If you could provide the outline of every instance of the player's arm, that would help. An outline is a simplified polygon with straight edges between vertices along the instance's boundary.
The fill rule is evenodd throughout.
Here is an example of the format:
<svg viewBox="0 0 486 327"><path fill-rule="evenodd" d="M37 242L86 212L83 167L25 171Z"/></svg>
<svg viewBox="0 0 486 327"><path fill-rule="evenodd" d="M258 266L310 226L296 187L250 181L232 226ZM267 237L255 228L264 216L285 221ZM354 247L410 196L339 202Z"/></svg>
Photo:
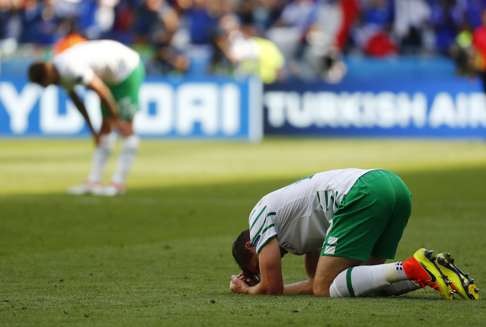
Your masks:
<svg viewBox="0 0 486 327"><path fill-rule="evenodd" d="M260 273L260 282L254 286L249 286L243 281L235 276L232 279L230 286L233 292L255 295L259 294L278 295L283 293L283 280L281 268L281 259L280 248L277 239L273 238L262 248L258 256Z"/></svg>
<svg viewBox="0 0 486 327"><path fill-rule="evenodd" d="M105 105L109 112L111 117L115 120L119 119L118 118L118 114L117 105L113 96L111 92L107 86L100 78L95 75L94 74L90 81L86 86L90 89L94 91L99 97L103 105Z"/></svg>
<svg viewBox="0 0 486 327"><path fill-rule="evenodd" d="M79 96L74 90L75 89L70 89L69 91L68 89L68 94L71 100L84 119L94 139L96 146L99 142L99 134L95 131L84 103Z"/></svg>
<svg viewBox="0 0 486 327"><path fill-rule="evenodd" d="M305 267L308 278L307 280L296 282L291 284L285 285L284 290L284 294L288 295L297 294L313 294L313 280L319 258L319 252L315 252L311 253L306 253L304 259L305 263Z"/></svg>

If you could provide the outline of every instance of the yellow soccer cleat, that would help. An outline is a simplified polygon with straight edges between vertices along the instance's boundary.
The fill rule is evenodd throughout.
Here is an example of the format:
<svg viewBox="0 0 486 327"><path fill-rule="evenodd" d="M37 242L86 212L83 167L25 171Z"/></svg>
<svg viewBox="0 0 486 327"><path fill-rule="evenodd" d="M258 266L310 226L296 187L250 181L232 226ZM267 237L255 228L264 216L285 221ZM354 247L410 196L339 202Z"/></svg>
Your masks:
<svg viewBox="0 0 486 327"><path fill-rule="evenodd" d="M442 298L449 300L452 300L454 291L450 285L452 284L445 275L440 270L435 262L435 258L433 255L433 251L422 248L414 252L413 256L403 261L403 268L408 278L416 282L422 287L428 286L439 292Z"/></svg>
<svg viewBox="0 0 486 327"><path fill-rule="evenodd" d="M454 260L449 253L439 253L436 257L436 263L439 268L443 274L447 276L448 280L450 280L452 289L464 299L479 300L479 289L474 282L474 279L460 269L454 264Z"/></svg>

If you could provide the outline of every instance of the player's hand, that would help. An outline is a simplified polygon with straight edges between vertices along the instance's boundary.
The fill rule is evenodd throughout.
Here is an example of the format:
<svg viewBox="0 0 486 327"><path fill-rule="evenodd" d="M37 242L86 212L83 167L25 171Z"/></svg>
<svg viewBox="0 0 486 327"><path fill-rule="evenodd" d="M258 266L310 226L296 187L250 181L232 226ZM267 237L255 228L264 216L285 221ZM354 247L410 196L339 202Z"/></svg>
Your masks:
<svg viewBox="0 0 486 327"><path fill-rule="evenodd" d="M259 283L260 279L258 275L256 274L245 274L244 272L240 272L236 277L241 280L245 282L249 287L254 286Z"/></svg>
<svg viewBox="0 0 486 327"><path fill-rule="evenodd" d="M245 276L244 272L240 272L239 274L235 276L237 278L243 281L245 281L246 276Z"/></svg>
<svg viewBox="0 0 486 327"><path fill-rule="evenodd" d="M93 137L93 141L96 147L98 147L100 143L100 139L101 135L98 133L94 132L92 136Z"/></svg>
<svg viewBox="0 0 486 327"><path fill-rule="evenodd" d="M232 292L235 293L247 293L247 291L249 287L243 280L238 277L242 274L238 275L232 275L231 278L229 287Z"/></svg>
<svg viewBox="0 0 486 327"><path fill-rule="evenodd" d="M132 126L130 122L123 121L117 118L115 118L114 120L113 118L112 124L113 128L118 131L118 133L122 135L123 136L128 136L132 134L133 134Z"/></svg>

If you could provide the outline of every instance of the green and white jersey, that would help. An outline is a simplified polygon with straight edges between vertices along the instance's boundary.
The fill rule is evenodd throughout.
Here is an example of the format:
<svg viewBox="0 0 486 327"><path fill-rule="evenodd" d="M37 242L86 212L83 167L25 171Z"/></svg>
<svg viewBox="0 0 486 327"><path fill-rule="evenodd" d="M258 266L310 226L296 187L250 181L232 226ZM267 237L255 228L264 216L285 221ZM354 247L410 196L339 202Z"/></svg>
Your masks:
<svg viewBox="0 0 486 327"><path fill-rule="evenodd" d="M332 221L333 216L344 197L359 178L369 170L351 168L321 172L303 179L266 195L259 201L250 213L249 220L251 242L259 253L266 243L276 236L281 248L295 254L303 254L320 250L327 231Z"/></svg>
<svg viewBox="0 0 486 327"><path fill-rule="evenodd" d="M127 78L138 66L140 62L140 57L135 51L124 45L118 42L110 40L98 40L84 42L67 49L53 59L53 63L60 75L60 84L67 89L71 89L78 84L86 85L90 83L95 75L108 84L118 84Z"/></svg>

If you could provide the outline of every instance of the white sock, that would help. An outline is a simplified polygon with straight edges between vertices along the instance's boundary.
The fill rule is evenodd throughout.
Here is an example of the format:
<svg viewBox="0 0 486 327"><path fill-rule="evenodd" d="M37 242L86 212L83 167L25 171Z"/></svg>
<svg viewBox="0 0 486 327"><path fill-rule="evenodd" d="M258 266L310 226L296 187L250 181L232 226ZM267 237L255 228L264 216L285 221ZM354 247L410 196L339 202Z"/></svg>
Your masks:
<svg viewBox="0 0 486 327"><path fill-rule="evenodd" d="M92 158L91 169L87 180L91 183L99 183L101 180L104 168L105 168L107 160L111 154L116 140L116 134L105 134L100 137L100 142L95 150Z"/></svg>
<svg viewBox="0 0 486 327"><path fill-rule="evenodd" d="M330 297L338 297L361 296L380 290L393 283L403 280L408 280L403 269L402 262L396 262L387 264L364 266L359 266L348 268L337 275L330 287Z"/></svg>
<svg viewBox="0 0 486 327"><path fill-rule="evenodd" d="M135 158L139 145L139 139L136 135L132 135L124 139L122 146L121 152L118 160L117 167L113 176L112 181L114 183L124 185L126 178Z"/></svg>

